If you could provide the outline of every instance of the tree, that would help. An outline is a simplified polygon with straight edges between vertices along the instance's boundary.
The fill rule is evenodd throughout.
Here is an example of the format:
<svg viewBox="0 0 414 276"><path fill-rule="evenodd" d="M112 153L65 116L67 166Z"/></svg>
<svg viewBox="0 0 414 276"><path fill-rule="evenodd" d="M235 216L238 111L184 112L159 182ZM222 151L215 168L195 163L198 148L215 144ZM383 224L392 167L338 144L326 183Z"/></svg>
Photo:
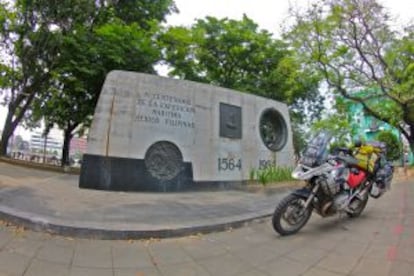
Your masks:
<svg viewBox="0 0 414 276"><path fill-rule="evenodd" d="M347 100L339 96L334 98L333 102L334 104L331 108L324 113L322 119L316 120L311 124L310 128L312 132L316 132L323 131L327 130L334 136L336 144L343 146L351 145L353 143L352 139L360 139L357 131L356 126L351 117L352 115L350 114L351 108L353 102Z"/></svg>
<svg viewBox="0 0 414 276"><path fill-rule="evenodd" d="M101 5L104 6L109 4L110 7L112 3L112 7L115 17L120 19L127 24L134 23L139 25L141 29L148 30L154 26L150 23L154 21L161 22L165 21L166 15L178 12L173 0L157 0L153 1L131 0L119 0L110 2L108 1L101 0Z"/></svg>
<svg viewBox="0 0 414 276"><path fill-rule="evenodd" d="M0 1L0 48L3 54L0 64L2 71L0 75L0 86L8 111L3 129L0 146L0 155L6 155L8 142L18 124L26 116L26 112L36 97L42 97L42 92L44 88L49 82L55 58L58 54L58 50L60 41L60 34L52 31L53 26L53 22L48 18L43 17L42 13L36 11L35 5L34 1L16 0L13 7L8 1Z"/></svg>
<svg viewBox="0 0 414 276"><path fill-rule="evenodd" d="M387 160L397 160L401 157L402 151L402 145L398 138L390 131L380 131L382 132L378 133L376 138L377 140L385 143L387 147L387 151L386 154Z"/></svg>
<svg viewBox="0 0 414 276"><path fill-rule="evenodd" d="M9 138L18 124L25 118L31 124L42 118L63 127L65 132L64 152L68 152L69 143L74 131L79 124L88 125L106 73L114 69L141 69L145 72L153 72L154 55L159 49L152 44L155 38L154 31L166 15L177 10L172 0L145 1L135 0L104 1L72 0L63 2L44 0L18 0L12 5L3 0L0 6L0 28L1 47L6 50L12 62L5 60L0 65L4 72L0 77L1 88L8 89L10 96L5 98L9 108L0 147L0 155L5 155ZM46 109L51 98L58 112ZM125 66L126 59L131 64L136 61L136 66ZM75 123L71 118L76 116ZM68 116L65 122L63 116ZM78 110L71 109L78 106ZM61 110L65 107L65 113Z"/></svg>
<svg viewBox="0 0 414 276"><path fill-rule="evenodd" d="M352 138L350 135L351 133L351 126L346 115L340 114L332 114L328 117L317 121L312 125L312 132L324 131L328 131L333 134L337 141L338 142L344 144L350 143Z"/></svg>
<svg viewBox="0 0 414 276"><path fill-rule="evenodd" d="M332 90L346 98L362 104L365 113L394 126L406 137L410 144L412 151L414 148L414 26L407 26L399 32L391 29L390 18L382 6L374 0L320 0L304 11L291 11L296 21L286 32L285 37L300 53L304 65L321 73Z"/></svg>
<svg viewBox="0 0 414 276"><path fill-rule="evenodd" d="M304 130L298 126L292 126L292 139L294 150L295 158L298 159L301 155L301 154L306 147L306 134Z"/></svg>
<svg viewBox="0 0 414 276"><path fill-rule="evenodd" d="M76 131L81 130L90 126L95 106L99 96L101 88L107 73L112 70L117 69L155 73L153 66L161 58L160 50L151 38L158 29L156 24L152 31L143 31L135 24L127 25L121 21L116 21L95 28L92 32L82 27L78 29L75 36L65 38L62 53L58 62L63 64L56 69L55 86L50 86L47 98L36 102L32 119L37 120L43 118L49 122L56 125L64 131L64 139L61 164L66 165L69 161L69 144Z"/></svg>
<svg viewBox="0 0 414 276"><path fill-rule="evenodd" d="M264 30L259 30L258 25L245 15L241 20L219 19L212 17L198 20L191 28L179 27L171 27L162 37L166 50L166 63L171 67L170 76L221 86L266 97L283 102L291 106L293 111L299 111L306 102L312 108L312 103L316 104L316 115L321 107L322 98L318 91L319 77L310 71L303 70L295 52L290 50L287 44L280 40L272 38L272 34ZM296 118L302 120L302 114Z"/></svg>
<svg viewBox="0 0 414 276"><path fill-rule="evenodd" d="M76 131L82 132L90 126L95 106L99 97L100 91L107 73L114 69L137 71L149 73L155 73L153 65L161 59L161 50L156 43L155 38L160 28L159 22L170 12L174 10L170 0L152 2L134 1L120 1L115 3L115 15L111 16L111 6L108 7L109 14L103 13L106 21L101 18L96 19L93 28L78 25L74 35L66 37L62 53L59 61L62 66L58 66L56 84L50 92L50 99L43 101L44 105L37 109L39 114L65 131L61 162L62 166L69 164L69 148L71 140ZM134 4L134 8L126 10L124 5Z"/></svg>

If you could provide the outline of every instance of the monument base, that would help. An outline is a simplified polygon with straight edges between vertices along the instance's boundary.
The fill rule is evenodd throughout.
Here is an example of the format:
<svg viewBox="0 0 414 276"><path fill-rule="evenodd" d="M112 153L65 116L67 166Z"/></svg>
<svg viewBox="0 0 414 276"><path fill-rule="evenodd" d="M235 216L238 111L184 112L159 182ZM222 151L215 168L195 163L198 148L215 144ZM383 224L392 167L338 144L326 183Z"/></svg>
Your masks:
<svg viewBox="0 0 414 276"><path fill-rule="evenodd" d="M149 172L144 159L135 159L84 154L82 164L82 168L79 181L79 187L82 188L113 191L139 191L162 192L195 191L193 190L216 190L237 189L247 183L246 181L205 181L197 182L193 180L193 175L192 164L189 162L183 162L181 171L173 178L169 179L160 179L156 178Z"/></svg>

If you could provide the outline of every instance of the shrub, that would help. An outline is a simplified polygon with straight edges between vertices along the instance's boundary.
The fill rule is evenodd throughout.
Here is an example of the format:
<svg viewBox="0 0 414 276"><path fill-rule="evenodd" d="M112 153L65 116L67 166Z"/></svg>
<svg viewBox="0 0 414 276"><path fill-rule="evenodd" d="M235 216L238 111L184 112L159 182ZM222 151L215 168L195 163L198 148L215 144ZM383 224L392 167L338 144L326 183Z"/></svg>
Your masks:
<svg viewBox="0 0 414 276"><path fill-rule="evenodd" d="M264 186L268 184L270 182L278 182L294 180L293 179L291 175L292 171L292 168L286 167L278 167L270 166L264 169L254 170L250 170L250 179L252 180L256 180Z"/></svg>

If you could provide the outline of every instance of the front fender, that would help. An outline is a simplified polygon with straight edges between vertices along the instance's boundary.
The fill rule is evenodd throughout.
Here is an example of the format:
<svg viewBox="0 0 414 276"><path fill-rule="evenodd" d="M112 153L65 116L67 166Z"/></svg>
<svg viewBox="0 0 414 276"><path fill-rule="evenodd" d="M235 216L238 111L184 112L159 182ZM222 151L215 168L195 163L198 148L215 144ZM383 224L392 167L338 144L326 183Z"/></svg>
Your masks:
<svg viewBox="0 0 414 276"><path fill-rule="evenodd" d="M307 199L311 194L311 190L310 190L306 187L302 187L304 188L297 189L292 192L292 194L293 194L304 199Z"/></svg>

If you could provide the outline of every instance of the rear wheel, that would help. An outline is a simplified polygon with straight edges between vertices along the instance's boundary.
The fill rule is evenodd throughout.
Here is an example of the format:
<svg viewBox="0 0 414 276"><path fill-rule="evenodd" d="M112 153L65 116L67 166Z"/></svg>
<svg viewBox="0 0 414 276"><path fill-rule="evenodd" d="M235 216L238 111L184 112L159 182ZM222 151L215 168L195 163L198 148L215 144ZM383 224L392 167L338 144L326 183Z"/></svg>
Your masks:
<svg viewBox="0 0 414 276"><path fill-rule="evenodd" d="M311 216L312 212L311 208L304 208L305 199L294 194L290 194L280 202L276 208L272 218L272 222L274 230L281 235L290 235L295 233L299 231L307 222Z"/></svg>

